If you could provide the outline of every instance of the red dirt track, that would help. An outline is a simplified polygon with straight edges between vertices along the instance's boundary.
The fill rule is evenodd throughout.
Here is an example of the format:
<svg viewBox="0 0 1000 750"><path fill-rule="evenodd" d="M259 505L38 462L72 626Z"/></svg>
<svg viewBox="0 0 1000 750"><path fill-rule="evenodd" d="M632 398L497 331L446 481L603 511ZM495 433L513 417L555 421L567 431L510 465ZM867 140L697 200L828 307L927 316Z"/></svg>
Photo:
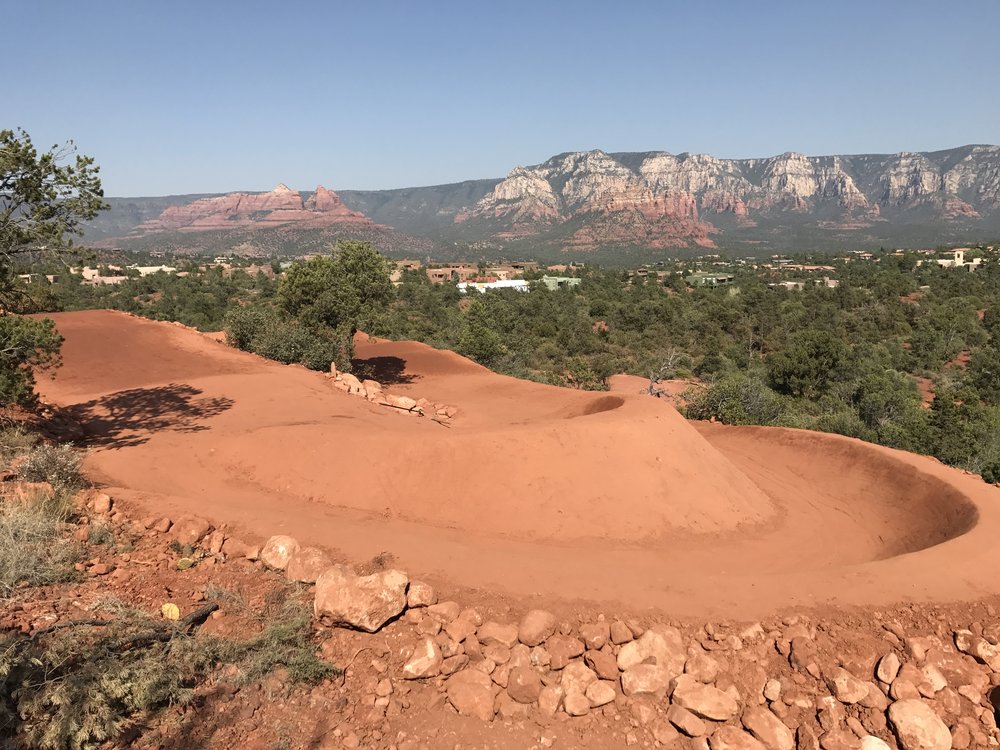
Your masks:
<svg viewBox="0 0 1000 750"><path fill-rule="evenodd" d="M1000 490L929 459L836 436L774 428L737 428L687 422L668 404L641 395L588 393L538 385L495 374L452 353L409 342L361 342L356 355L380 371L387 390L455 405L460 409L450 429L428 420L404 416L334 389L322 374L265 361L181 327L104 311L52 315L65 339L63 368L38 384L46 400L69 408L84 424L92 449L85 465L91 477L153 515L199 514L257 539L284 532L358 562L388 550L411 575L454 586L504 592L507 596L615 603L634 609L656 608L679 616L752 618L788 606L832 604L883 605L903 601L959 601L995 593Z"/></svg>

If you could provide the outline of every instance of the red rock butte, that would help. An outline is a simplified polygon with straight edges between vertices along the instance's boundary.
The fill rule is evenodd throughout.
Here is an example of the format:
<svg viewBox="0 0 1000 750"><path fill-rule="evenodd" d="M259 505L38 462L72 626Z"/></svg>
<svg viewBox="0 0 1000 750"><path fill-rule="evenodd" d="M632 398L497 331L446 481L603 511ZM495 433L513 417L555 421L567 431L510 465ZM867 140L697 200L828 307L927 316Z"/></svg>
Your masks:
<svg viewBox="0 0 1000 750"><path fill-rule="evenodd" d="M580 392L499 376L455 354L412 342L358 341L358 356L390 392L452 404L460 410L449 426L405 416L334 389L323 374L269 362L187 329L106 311L52 315L66 340L63 365L54 378L39 381L44 398L67 408L83 422L91 450L84 468L114 495L158 514L197 513L259 539L281 532L358 562L388 550L410 574L461 587L655 608L681 615L753 616L786 605L883 604L905 600L964 600L994 593L999 490L936 461L838 436L775 428L738 428L688 422L668 404L639 394Z"/></svg>
<svg viewBox="0 0 1000 750"><path fill-rule="evenodd" d="M373 228L377 225L361 213L348 209L335 193L321 186L305 201L299 193L280 183L274 190L266 193L250 193L240 192L200 199L184 205L167 207L157 218L139 225L133 232L140 234L169 230L194 232L240 228L266 228L293 224L303 228L349 227L356 228Z"/></svg>

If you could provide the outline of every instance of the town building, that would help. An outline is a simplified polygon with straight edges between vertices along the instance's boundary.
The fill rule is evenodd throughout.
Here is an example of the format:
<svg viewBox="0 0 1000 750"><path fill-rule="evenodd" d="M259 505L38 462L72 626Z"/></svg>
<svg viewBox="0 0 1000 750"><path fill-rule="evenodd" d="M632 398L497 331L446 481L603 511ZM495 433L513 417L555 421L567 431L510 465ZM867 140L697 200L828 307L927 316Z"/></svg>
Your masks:
<svg viewBox="0 0 1000 750"><path fill-rule="evenodd" d="M549 290L554 291L563 288L572 288L581 284L582 279L573 277L550 276L546 275L541 278L540 282L544 284Z"/></svg>
<svg viewBox="0 0 1000 750"><path fill-rule="evenodd" d="M710 287L729 286L735 284L735 274L722 272L697 272L685 277L685 281L691 286L705 286Z"/></svg>
<svg viewBox="0 0 1000 750"><path fill-rule="evenodd" d="M487 290L496 289L512 289L525 292L530 291L528 282L524 280L512 280L494 279L479 281L461 282L456 285L459 291L463 293L474 290L484 294Z"/></svg>

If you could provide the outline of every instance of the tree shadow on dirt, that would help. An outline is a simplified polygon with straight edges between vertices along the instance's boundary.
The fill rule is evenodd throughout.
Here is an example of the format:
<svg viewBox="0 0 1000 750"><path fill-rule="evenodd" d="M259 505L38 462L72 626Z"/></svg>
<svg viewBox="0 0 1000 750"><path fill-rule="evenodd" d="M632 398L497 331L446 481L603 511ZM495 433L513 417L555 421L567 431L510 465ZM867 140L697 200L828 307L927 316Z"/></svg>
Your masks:
<svg viewBox="0 0 1000 750"><path fill-rule="evenodd" d="M203 391L186 384L172 384L165 386L125 390L84 403L73 406L66 410L67 415L79 423L83 431L83 444L88 446L118 448L137 446L147 442L154 433L161 431L195 432L207 429L203 422L231 408L234 404L234 400L224 397L199 397Z"/></svg>
<svg viewBox="0 0 1000 750"><path fill-rule="evenodd" d="M393 356L378 356L365 359L352 359L352 373L361 380L370 379L377 381L384 386L414 383L420 376L405 373L406 361L401 358Z"/></svg>

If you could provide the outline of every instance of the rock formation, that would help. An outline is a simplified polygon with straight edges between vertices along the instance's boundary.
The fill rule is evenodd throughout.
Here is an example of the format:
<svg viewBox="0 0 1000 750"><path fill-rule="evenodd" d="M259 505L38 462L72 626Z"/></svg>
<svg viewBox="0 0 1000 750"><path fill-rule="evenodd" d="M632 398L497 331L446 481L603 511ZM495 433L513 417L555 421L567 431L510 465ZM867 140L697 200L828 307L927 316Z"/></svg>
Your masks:
<svg viewBox="0 0 1000 750"><path fill-rule="evenodd" d="M278 228L283 242L267 246L274 252L312 249L304 239L314 229L378 239L386 249L454 249L455 241L501 246L524 240L533 251L540 247L582 252L611 247L656 249L698 247L801 249L804 244L813 249L983 241L1000 233L1000 146L971 145L948 150L922 153L810 156L792 152L760 159L723 159L705 154L578 152L556 155L540 165L514 168L505 179L481 180L444 185L377 191L340 191L340 196L320 186L307 198L281 184L270 193L233 193L213 197L109 198L111 209L89 224L86 236L112 246L126 246L154 233L182 233L184 247L226 245L208 235L228 233L237 241L263 241L261 229ZM401 234L392 241L388 227Z"/></svg>
<svg viewBox="0 0 1000 750"><path fill-rule="evenodd" d="M191 232L242 228L265 228L290 225L306 228L350 227L363 228L375 228L375 224L361 213L348 209L336 194L320 185L306 200L282 183L268 193L253 193L237 192L215 197L204 198L182 205L168 207L156 218L140 224L135 231L140 234L166 230Z"/></svg>
<svg viewBox="0 0 1000 750"><path fill-rule="evenodd" d="M765 159L726 160L707 155L673 154L664 152L609 154L599 150L558 155L535 167L519 167L468 210L454 217L457 224L487 223L498 237L544 236L563 224L561 243L566 249L589 249L608 244L650 247L715 246L711 235L720 223L737 228L754 226L758 219L804 220L827 229L863 229L885 220L884 213L923 209L942 222L974 219L1000 211L1000 146L971 146L951 151L921 154L810 157L791 152Z"/></svg>

